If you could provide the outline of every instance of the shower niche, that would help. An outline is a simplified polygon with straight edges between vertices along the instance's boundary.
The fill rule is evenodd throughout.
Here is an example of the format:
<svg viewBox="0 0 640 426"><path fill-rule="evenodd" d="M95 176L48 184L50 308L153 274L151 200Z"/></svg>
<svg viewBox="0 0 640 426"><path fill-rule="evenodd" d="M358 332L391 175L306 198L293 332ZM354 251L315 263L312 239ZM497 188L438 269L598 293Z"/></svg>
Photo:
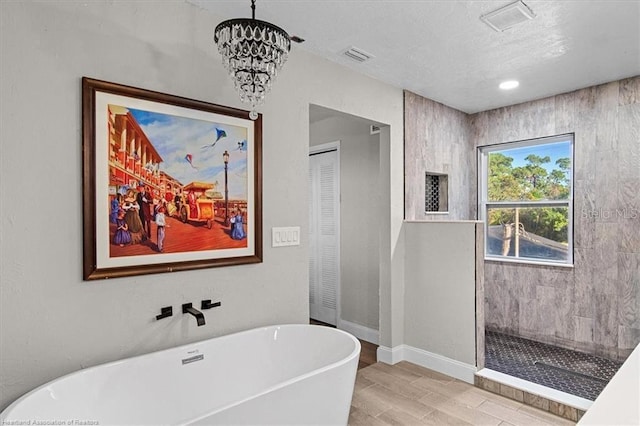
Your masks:
<svg viewBox="0 0 640 426"><path fill-rule="evenodd" d="M425 211L427 214L448 213L448 175L439 173L425 172Z"/></svg>

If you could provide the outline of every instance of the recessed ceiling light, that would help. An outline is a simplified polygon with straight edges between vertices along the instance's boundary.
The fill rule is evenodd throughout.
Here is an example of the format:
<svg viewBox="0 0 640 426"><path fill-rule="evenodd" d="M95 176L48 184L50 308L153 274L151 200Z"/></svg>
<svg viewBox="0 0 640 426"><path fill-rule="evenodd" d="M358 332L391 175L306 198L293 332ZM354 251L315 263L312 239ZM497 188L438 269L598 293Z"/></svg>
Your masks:
<svg viewBox="0 0 640 426"><path fill-rule="evenodd" d="M510 81L505 81L501 83L500 82L499 88L503 90L508 90L513 89L519 86L519 82L514 80L508 80Z"/></svg>

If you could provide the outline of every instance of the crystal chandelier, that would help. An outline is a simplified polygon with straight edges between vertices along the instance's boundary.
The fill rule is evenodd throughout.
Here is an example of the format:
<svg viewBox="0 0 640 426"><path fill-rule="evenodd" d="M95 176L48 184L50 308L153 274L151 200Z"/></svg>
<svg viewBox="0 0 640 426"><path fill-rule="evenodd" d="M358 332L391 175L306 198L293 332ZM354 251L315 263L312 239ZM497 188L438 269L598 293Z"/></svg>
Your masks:
<svg viewBox="0 0 640 426"><path fill-rule="evenodd" d="M214 40L223 59L223 64L233 79L235 87L239 94L242 101L251 104L251 110L249 117L254 121L258 116L255 108L262 103L280 69L287 59L291 44L290 38L286 31L270 23L255 19L255 0L251 1L252 19L240 18L223 21L215 28Z"/></svg>

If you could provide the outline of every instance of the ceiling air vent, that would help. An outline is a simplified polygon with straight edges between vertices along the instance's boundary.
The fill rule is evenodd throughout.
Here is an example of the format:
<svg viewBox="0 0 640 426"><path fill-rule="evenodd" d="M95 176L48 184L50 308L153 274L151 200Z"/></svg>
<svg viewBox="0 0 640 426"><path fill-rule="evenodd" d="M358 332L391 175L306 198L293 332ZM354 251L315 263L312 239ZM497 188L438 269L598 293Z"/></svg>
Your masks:
<svg viewBox="0 0 640 426"><path fill-rule="evenodd" d="M494 11L481 16L480 19L493 29L496 31L501 32L523 22L534 18L536 16L533 12L526 4L519 0L509 4Z"/></svg>
<svg viewBox="0 0 640 426"><path fill-rule="evenodd" d="M357 47L352 46L343 51L343 55L357 62L361 63L366 61L375 57L375 56Z"/></svg>

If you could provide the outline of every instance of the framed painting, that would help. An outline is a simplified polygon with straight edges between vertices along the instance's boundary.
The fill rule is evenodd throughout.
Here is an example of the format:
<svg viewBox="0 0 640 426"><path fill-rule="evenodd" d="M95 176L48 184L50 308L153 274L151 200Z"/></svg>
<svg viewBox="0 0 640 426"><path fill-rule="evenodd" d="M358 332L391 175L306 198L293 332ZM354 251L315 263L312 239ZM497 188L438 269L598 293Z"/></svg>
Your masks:
<svg viewBox="0 0 640 426"><path fill-rule="evenodd" d="M262 116L250 121L248 111L83 77L82 81L84 250L83 278L89 280L262 262L262 179L261 168Z"/></svg>

